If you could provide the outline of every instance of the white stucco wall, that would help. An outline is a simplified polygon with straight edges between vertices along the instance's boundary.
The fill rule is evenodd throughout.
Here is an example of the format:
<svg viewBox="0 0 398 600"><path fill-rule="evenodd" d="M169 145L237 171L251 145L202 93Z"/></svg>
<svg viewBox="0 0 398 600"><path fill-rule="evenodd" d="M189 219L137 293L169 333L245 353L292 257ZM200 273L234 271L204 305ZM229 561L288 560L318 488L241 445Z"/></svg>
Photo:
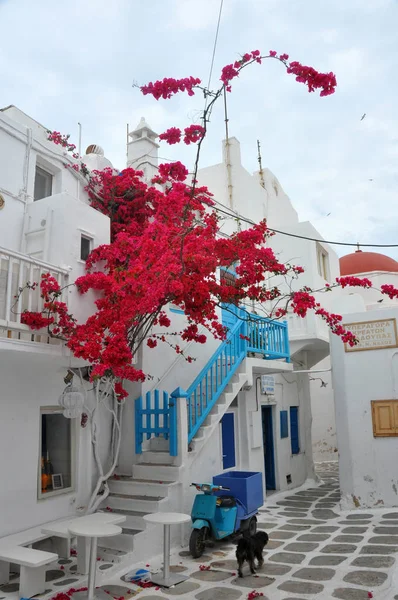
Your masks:
<svg viewBox="0 0 398 600"><path fill-rule="evenodd" d="M336 421L339 456L340 482L342 493L342 502L344 507L398 506L398 477L396 471L396 458L398 451L398 437L373 438L371 407L371 400L393 399L398 398L398 354L396 349L387 349L345 353L342 342L336 338L332 341L333 384L335 393ZM370 311L345 315L344 322L352 322L377 320L381 318L398 318L398 309L389 308L382 311Z"/></svg>
<svg viewBox="0 0 398 600"><path fill-rule="evenodd" d="M320 370L325 370L325 372L315 373L309 376L315 379L310 382L310 387L312 414L313 419L312 426L312 440L314 463L338 461L338 455L334 401L334 393L331 372L330 370L331 366L330 357L319 362L314 369L315 371ZM320 379L327 383L326 387L321 387L321 383Z"/></svg>

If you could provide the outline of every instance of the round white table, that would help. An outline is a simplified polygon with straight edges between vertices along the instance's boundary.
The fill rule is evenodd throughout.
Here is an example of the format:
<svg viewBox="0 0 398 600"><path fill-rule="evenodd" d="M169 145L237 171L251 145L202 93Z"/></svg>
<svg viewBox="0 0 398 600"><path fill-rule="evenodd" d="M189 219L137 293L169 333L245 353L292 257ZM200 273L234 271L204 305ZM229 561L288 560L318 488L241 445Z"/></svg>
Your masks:
<svg viewBox="0 0 398 600"><path fill-rule="evenodd" d="M146 515L142 518L146 521L155 524L162 524L164 528L164 538L163 543L164 553L163 576L156 576L156 574L152 576L152 582L160 586L166 587L170 587L188 579L189 578L178 573L170 574L170 525L180 525L191 521L191 516L180 513L155 513Z"/></svg>
<svg viewBox="0 0 398 600"><path fill-rule="evenodd" d="M88 592L76 592L72 597L76 600L109 600L109 595L101 590L96 591L95 586L97 555L97 543L98 537L108 537L120 534L122 531L121 527L111 524L86 520L82 517L81 521L77 520L70 524L69 530L72 535L84 538L90 538L90 551L88 581Z"/></svg>

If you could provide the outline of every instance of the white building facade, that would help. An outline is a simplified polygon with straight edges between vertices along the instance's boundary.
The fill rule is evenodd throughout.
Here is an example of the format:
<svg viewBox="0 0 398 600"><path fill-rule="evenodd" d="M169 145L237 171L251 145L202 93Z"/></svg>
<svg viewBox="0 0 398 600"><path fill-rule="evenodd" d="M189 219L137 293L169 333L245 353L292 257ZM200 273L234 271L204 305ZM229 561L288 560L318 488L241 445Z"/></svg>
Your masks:
<svg viewBox="0 0 398 600"><path fill-rule="evenodd" d="M310 384L308 370L329 354L329 336L323 322L311 315L304 319L288 314L288 329L272 323L278 342L249 343L234 356L226 354L226 347L211 338L205 345L179 344L197 360L189 365L169 348L142 349L137 358L137 366L153 377L142 384L129 384L122 425L122 441L116 476L110 483L110 493L101 506L127 516L122 535L101 540L99 554L116 561L134 561L158 552L157 531L146 527L143 516L150 512L177 510L189 513L193 495L189 488L191 481L208 481L215 475L231 469L262 472L265 494L296 487L315 476L312 457ZM74 161L62 148L47 140L47 130L13 106L0 111L0 367L2 418L0 422L2 489L0 493L0 511L5 517L0 525L0 537L35 525L84 512L97 477L91 449L91 423L84 427L79 419L65 419L58 403L68 368L84 366L69 355L63 345L43 332L33 333L21 321L21 311L41 308L38 290L25 291L15 304L14 297L27 281L38 281L43 272L51 272L64 287L84 273L86 256L93 248L110 240L110 220L89 205L83 179L73 168ZM320 238L310 223L302 223L276 178L267 170L251 175L241 164L239 142L233 138L223 145L223 162L199 171L198 180L212 191L217 204L256 223L266 217L270 226L295 234ZM270 243L282 261L290 260L306 268L297 286L321 287L338 273L338 258L327 245L290 237L273 237ZM176 446L163 433L139 437L140 397L152 407L173 390L173 401L167 400L165 410L176 407ZM129 137L127 164L144 171L147 180L157 172L157 135L143 119ZM96 416L101 433L99 451L105 469L110 463L113 422L105 408ZM64 298L77 320L84 320L93 309L92 296L80 298L73 286L65 287ZM224 364L229 377L216 382L217 394L206 391L206 417L201 422L204 379L214 377L214 371ZM95 144L82 159L93 170L112 166ZM43 490L41 463L50 460L58 485L53 478ZM180 330L185 320L184 314L169 306L173 329ZM221 234L230 235L238 226L235 218L226 218ZM269 375L267 394L261 376ZM252 327L260 327L261 313Z"/></svg>

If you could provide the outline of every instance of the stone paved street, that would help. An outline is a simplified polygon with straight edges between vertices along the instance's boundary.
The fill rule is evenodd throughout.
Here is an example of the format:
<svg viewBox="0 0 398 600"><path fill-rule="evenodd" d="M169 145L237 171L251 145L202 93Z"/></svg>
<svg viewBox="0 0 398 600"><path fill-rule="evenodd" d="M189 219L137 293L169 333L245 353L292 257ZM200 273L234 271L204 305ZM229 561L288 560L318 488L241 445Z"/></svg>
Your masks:
<svg viewBox="0 0 398 600"><path fill-rule="evenodd" d="M98 563L99 586L115 598L123 597L127 600L133 596L144 600L162 600L176 596L184 600L246 600L248 593L254 590L264 593L264 600L337 599L346 600L366 600L370 591L375 599L398 600L398 575L394 578L398 548L398 510L386 509L346 512L339 512L339 492L337 471L334 463L324 464L320 473L321 483L269 497L259 514L258 528L269 532L270 541L266 549L264 567L254 576L249 575L248 566L244 568L245 578L239 579L236 573L235 547L231 542L217 544L199 559L193 560L186 549L175 552L172 556L172 571L189 575L188 581L168 590L151 588L141 589L120 579L127 569L119 573L116 565ZM47 598L51 598L55 593L72 586L76 588L85 584L85 580L75 576L75 561L60 561L58 569L47 572L48 590ZM0 587L0 600L16 600L17 581ZM161 569L160 557L149 561L151 570ZM135 565L143 569L145 564ZM211 570L202 570L205 566Z"/></svg>
<svg viewBox="0 0 398 600"><path fill-rule="evenodd" d="M243 580L236 577L235 545L229 544L218 544L199 560L192 560L187 552L183 551L173 557L174 569L190 575L190 580L171 590L160 591L146 590L140 593L140 597L150 600L164 600L165 596L176 596L198 600L245 600L249 592L254 589L263 593L267 600L288 600L337 598L343 600L366 600L369 591L373 592L373 598L398 599L398 588L395 592L391 586L398 548L398 511L384 509L373 511L340 512L337 464L324 464L319 474L322 480L319 485L272 496L260 512L258 527L267 531L270 536L263 567L256 576L250 576L247 566ZM211 566L211 571L200 571L199 565Z"/></svg>

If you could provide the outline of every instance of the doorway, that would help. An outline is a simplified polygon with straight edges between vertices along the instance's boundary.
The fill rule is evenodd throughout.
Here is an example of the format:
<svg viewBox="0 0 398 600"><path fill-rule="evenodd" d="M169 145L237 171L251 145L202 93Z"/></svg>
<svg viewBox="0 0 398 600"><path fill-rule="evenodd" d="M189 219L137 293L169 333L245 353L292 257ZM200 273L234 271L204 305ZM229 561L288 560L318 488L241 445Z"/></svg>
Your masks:
<svg viewBox="0 0 398 600"><path fill-rule="evenodd" d="M225 413L221 420L222 448L223 466L223 470L235 467L236 465L235 436L235 415L232 411L227 413Z"/></svg>
<svg viewBox="0 0 398 600"><path fill-rule="evenodd" d="M262 424L263 438L264 458L265 472L266 490L276 490L275 464L274 439L273 426L273 419L272 406L262 406Z"/></svg>

